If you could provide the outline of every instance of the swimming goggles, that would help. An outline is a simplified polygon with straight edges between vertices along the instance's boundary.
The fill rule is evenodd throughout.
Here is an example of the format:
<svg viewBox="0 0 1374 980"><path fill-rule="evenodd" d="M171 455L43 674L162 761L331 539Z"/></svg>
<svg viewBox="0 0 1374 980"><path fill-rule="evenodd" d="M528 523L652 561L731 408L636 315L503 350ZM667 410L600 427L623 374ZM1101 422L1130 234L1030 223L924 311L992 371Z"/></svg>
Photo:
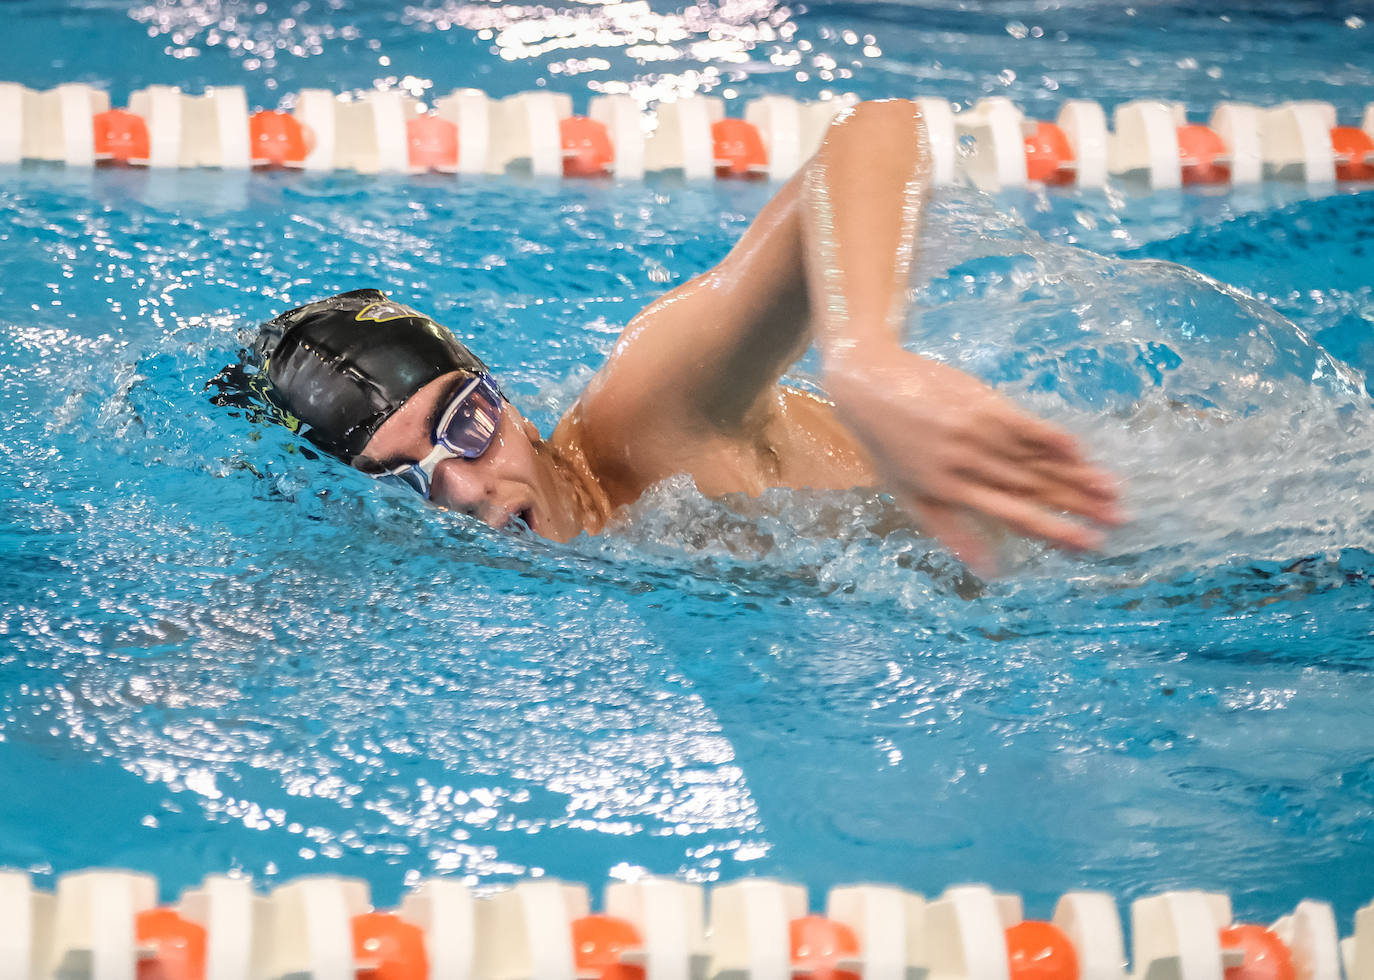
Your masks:
<svg viewBox="0 0 1374 980"><path fill-rule="evenodd" d="M439 419L433 434L434 449L422 460L398 466L380 473L373 473L374 478L405 485L429 500L434 473L441 462L453 458L477 459L485 453L495 437L501 414L502 395L490 375L484 373L475 376L458 390Z"/></svg>

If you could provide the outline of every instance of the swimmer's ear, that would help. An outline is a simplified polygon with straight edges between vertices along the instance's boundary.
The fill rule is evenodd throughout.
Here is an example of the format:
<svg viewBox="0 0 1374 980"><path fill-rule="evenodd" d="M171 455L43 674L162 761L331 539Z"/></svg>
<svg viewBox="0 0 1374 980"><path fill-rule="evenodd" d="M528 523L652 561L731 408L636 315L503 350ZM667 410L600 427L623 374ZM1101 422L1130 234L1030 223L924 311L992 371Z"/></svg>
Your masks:
<svg viewBox="0 0 1374 980"><path fill-rule="evenodd" d="M370 457L365 453L360 453L349 463L352 467L369 475L375 476L384 473L386 469L381 463Z"/></svg>

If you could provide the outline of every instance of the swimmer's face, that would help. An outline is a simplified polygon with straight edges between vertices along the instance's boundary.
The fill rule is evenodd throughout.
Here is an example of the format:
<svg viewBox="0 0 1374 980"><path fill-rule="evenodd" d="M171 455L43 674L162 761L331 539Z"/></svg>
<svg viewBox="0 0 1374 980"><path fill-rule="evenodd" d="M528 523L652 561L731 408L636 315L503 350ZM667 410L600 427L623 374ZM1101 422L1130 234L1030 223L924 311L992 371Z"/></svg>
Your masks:
<svg viewBox="0 0 1374 980"><path fill-rule="evenodd" d="M552 471L552 464L535 427L504 399L496 431L488 449L477 459L455 458L443 460L434 471L430 498L440 506L466 513L497 529L509 527L516 518L524 521L536 534L562 541L574 536L582 529L567 501L562 498ZM373 472L423 460L434 448L434 431L441 415L458 392L472 379L470 374L453 371L432 381L412 396L378 429L355 462L356 467Z"/></svg>

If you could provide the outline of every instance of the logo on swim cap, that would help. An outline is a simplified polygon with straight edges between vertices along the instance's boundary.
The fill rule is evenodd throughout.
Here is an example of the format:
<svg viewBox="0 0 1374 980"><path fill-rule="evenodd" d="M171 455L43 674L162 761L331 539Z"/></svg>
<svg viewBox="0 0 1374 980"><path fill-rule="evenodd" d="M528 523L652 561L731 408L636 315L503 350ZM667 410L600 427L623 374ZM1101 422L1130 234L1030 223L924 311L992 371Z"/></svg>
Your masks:
<svg viewBox="0 0 1374 980"><path fill-rule="evenodd" d="M355 321L360 322L369 321L381 323L404 318L412 318L429 319L421 314L405 306L389 300L372 303L359 310L355 317Z"/></svg>

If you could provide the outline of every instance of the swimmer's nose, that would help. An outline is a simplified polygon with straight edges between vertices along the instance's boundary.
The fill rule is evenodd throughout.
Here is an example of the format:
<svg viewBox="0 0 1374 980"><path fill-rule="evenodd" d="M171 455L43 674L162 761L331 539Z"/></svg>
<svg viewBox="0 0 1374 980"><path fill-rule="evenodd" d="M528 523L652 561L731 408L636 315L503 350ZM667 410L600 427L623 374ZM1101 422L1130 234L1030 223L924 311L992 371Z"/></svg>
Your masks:
<svg viewBox="0 0 1374 980"><path fill-rule="evenodd" d="M476 461L461 459L447 459L440 463L435 471L430 498L437 504L472 516L483 517L484 503L491 494L491 488L482 468Z"/></svg>

